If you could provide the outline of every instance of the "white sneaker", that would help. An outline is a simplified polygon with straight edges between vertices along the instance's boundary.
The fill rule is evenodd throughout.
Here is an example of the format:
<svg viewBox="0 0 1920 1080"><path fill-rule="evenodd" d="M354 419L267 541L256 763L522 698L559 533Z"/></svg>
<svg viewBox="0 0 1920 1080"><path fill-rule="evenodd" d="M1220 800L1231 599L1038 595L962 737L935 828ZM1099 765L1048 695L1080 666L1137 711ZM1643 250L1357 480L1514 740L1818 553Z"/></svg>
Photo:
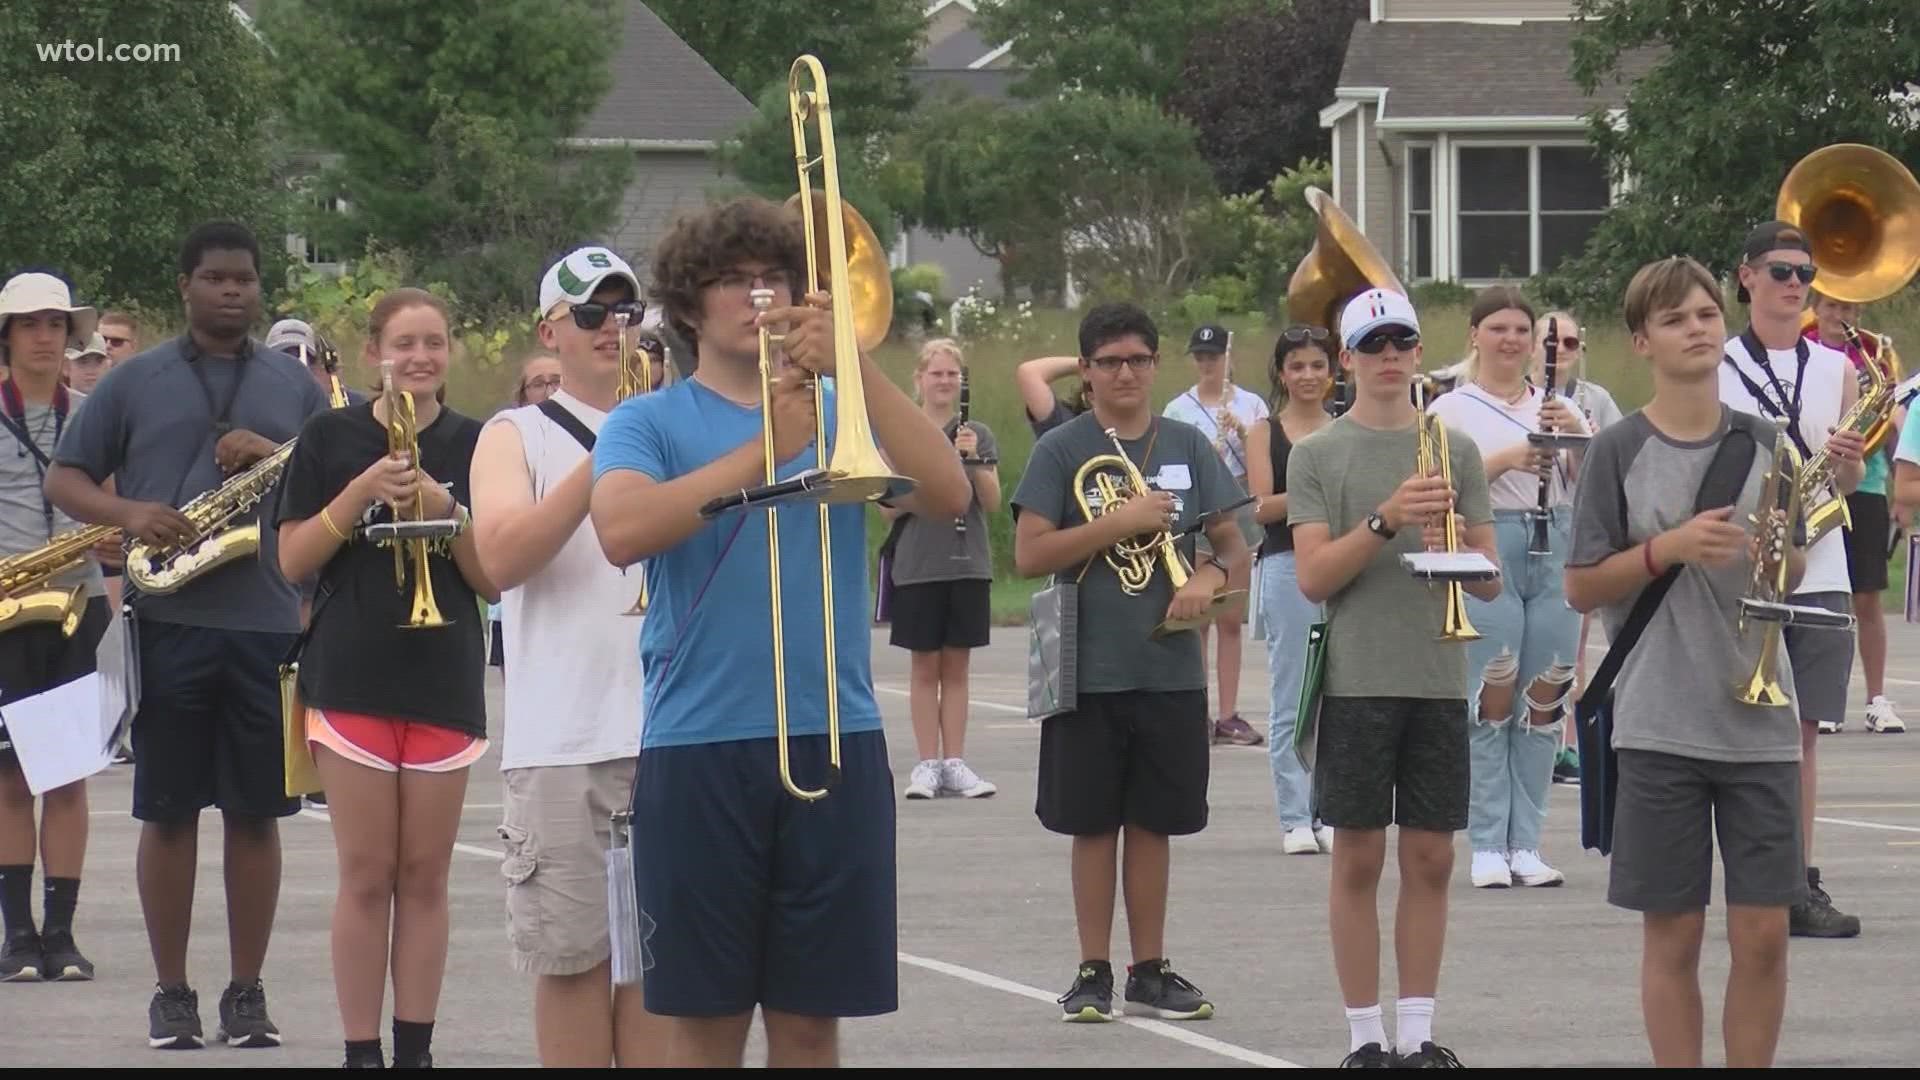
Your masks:
<svg viewBox="0 0 1920 1080"><path fill-rule="evenodd" d="M1541 887L1557 886L1565 882L1564 874L1545 863L1537 851L1527 850L1510 852L1508 860L1514 882L1522 886Z"/></svg>
<svg viewBox="0 0 1920 1080"><path fill-rule="evenodd" d="M1286 831L1283 842L1283 850L1285 854L1293 855L1300 854L1320 854L1321 850L1313 829L1305 824Z"/></svg>
<svg viewBox="0 0 1920 1080"><path fill-rule="evenodd" d="M1895 712L1893 704L1883 694L1874 698L1867 704L1865 726L1869 732L1904 733L1906 729L1904 724Z"/></svg>
<svg viewBox="0 0 1920 1080"><path fill-rule="evenodd" d="M1842 729L1842 725L1839 721L1821 720L1816 723L1817 734L1832 734L1839 733Z"/></svg>
<svg viewBox="0 0 1920 1080"><path fill-rule="evenodd" d="M969 798L984 797L996 794L997 786L982 779L960 758L948 758L943 762L940 781L940 794Z"/></svg>
<svg viewBox="0 0 1920 1080"><path fill-rule="evenodd" d="M1505 854L1497 851L1477 851L1473 853L1471 872L1472 885L1477 888L1507 888L1513 884L1513 874Z"/></svg>
<svg viewBox="0 0 1920 1080"><path fill-rule="evenodd" d="M905 797L909 799L931 799L935 797L941 785L941 776L940 763L934 760L925 760L917 763L911 771L909 783L905 790Z"/></svg>
<svg viewBox="0 0 1920 1080"><path fill-rule="evenodd" d="M1334 830L1330 827L1322 824L1314 826L1314 836L1322 854L1331 853L1333 848Z"/></svg>

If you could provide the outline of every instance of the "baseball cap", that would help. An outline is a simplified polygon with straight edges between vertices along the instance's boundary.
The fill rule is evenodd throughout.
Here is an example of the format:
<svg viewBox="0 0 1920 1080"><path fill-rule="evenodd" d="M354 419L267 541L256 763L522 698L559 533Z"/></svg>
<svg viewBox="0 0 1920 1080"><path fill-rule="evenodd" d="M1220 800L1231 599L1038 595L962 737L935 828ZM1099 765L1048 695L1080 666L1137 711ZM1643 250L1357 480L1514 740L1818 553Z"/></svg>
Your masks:
<svg viewBox="0 0 1920 1080"><path fill-rule="evenodd" d="M66 349L65 354L66 358L71 360L90 355L105 357L107 353L103 336L96 330L90 336L84 347L70 347Z"/></svg>
<svg viewBox="0 0 1920 1080"><path fill-rule="evenodd" d="M1344 348L1351 349L1370 333L1383 327L1398 326L1419 332L1419 323L1414 309L1408 298L1399 293L1376 288L1360 293L1346 304L1340 320L1342 341Z"/></svg>
<svg viewBox="0 0 1920 1080"><path fill-rule="evenodd" d="M1774 220L1759 224L1751 230L1746 239L1742 251L1742 263L1751 262L1770 252L1780 250L1796 250L1805 252L1811 257L1813 252L1804 232L1798 227L1784 221ZM1743 304L1751 303L1751 295L1743 284L1737 287L1737 301Z"/></svg>
<svg viewBox="0 0 1920 1080"><path fill-rule="evenodd" d="M1203 324L1194 331L1190 339L1188 349L1189 353L1222 353L1226 351L1229 338L1228 331L1215 324Z"/></svg>
<svg viewBox="0 0 1920 1080"><path fill-rule="evenodd" d="M300 348L303 344L310 353L318 351L318 336L309 323L298 319L284 319L272 324L265 340L265 348L276 351L283 351L295 356L299 356Z"/></svg>
<svg viewBox="0 0 1920 1080"><path fill-rule="evenodd" d="M617 275L623 278L632 286L635 300L644 299L638 280L628 263L608 248L600 246L589 246L577 249L563 257L546 271L540 288L539 311L541 317L550 316L559 303L579 304L588 303L593 293L605 279Z"/></svg>

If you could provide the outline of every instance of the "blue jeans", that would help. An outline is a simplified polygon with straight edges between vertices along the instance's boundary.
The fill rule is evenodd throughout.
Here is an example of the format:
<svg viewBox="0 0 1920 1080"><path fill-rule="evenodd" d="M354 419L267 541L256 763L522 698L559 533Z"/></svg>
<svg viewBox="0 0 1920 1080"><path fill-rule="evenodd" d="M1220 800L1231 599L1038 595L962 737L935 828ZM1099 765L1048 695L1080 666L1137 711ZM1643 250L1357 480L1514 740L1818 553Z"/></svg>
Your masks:
<svg viewBox="0 0 1920 1080"><path fill-rule="evenodd" d="M1305 599L1298 586L1294 554L1282 551L1261 558L1261 596L1271 689L1268 747L1279 819L1283 831L1312 824L1311 779L1292 747L1304 672L1307 631L1322 615L1321 607Z"/></svg>
<svg viewBox="0 0 1920 1080"><path fill-rule="evenodd" d="M1495 529L1503 576L1502 593L1490 603L1467 597L1468 617L1483 637L1468 644L1471 767L1472 777L1468 832L1473 851L1538 850L1547 809L1553 763L1560 740L1560 719L1535 728L1524 696L1535 679L1555 663L1574 664L1581 617L1566 604L1563 577L1570 540L1571 509L1554 508L1549 529L1550 555L1528 554L1533 528L1527 511L1496 510ZM1506 716L1483 721L1479 701L1482 672L1505 649L1518 657L1512 708Z"/></svg>

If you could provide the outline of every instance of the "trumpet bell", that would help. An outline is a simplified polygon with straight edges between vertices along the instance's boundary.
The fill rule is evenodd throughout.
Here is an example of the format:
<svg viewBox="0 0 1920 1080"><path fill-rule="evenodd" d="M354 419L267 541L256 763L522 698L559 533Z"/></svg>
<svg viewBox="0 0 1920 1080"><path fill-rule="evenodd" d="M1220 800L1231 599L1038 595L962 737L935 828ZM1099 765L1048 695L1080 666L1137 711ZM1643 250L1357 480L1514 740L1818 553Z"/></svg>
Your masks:
<svg viewBox="0 0 1920 1080"><path fill-rule="evenodd" d="M1903 288L1920 268L1920 183L1900 160L1873 146L1844 143L1826 146L1802 158L1788 173L1776 197L1776 217L1806 232L1819 273L1817 288L1823 295L1846 302L1867 303L1889 296Z"/></svg>
<svg viewBox="0 0 1920 1080"><path fill-rule="evenodd" d="M847 294L855 327L855 339L862 350L871 351L885 341L893 317L894 302L888 254L869 224L850 203L842 201L840 217L847 247L847 276L842 287ZM812 256L819 282L834 282L827 229L819 228L815 230ZM813 220L817 223L826 223L829 213L829 200L826 191L817 189L812 192ZM786 201L786 208L798 215L800 195L796 193Z"/></svg>
<svg viewBox="0 0 1920 1080"><path fill-rule="evenodd" d="M1334 199L1317 187L1307 187L1304 197L1317 216L1316 240L1305 258L1298 264L1290 280L1287 293L1287 307L1290 319L1336 331L1340 310L1349 299L1365 289L1377 287L1405 294L1406 290L1388 264Z"/></svg>

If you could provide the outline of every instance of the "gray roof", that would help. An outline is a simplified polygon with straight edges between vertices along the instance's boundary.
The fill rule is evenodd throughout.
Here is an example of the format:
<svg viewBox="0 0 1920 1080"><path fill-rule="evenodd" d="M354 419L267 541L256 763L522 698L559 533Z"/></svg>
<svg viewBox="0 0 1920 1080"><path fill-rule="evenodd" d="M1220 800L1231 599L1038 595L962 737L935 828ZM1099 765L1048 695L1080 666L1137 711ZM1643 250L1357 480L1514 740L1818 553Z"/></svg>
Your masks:
<svg viewBox="0 0 1920 1080"><path fill-rule="evenodd" d="M908 69L906 73L911 84L927 100L936 100L950 88L959 91L963 96L1002 102L1013 102L1009 87L1025 72L1010 69L944 70Z"/></svg>
<svg viewBox="0 0 1920 1080"><path fill-rule="evenodd" d="M662 140L721 140L733 134L754 112L752 104L650 10L642 0L628 0L625 26L612 57L614 83L577 133L579 137Z"/></svg>
<svg viewBox="0 0 1920 1080"><path fill-rule="evenodd" d="M1383 87L1388 89L1382 120L1468 116L1579 117L1597 106L1619 106L1625 99L1624 85L1603 86L1595 98L1586 98L1569 74L1576 24L1569 20L1492 24L1457 22L1356 22L1338 83L1340 88ZM1642 50L1623 56L1620 74L1628 83L1647 72L1659 54Z"/></svg>
<svg viewBox="0 0 1920 1080"><path fill-rule="evenodd" d="M991 52L996 46L988 44L970 25L957 30L941 40L928 46L922 53L915 66L920 68L940 70L965 70L975 61Z"/></svg>

